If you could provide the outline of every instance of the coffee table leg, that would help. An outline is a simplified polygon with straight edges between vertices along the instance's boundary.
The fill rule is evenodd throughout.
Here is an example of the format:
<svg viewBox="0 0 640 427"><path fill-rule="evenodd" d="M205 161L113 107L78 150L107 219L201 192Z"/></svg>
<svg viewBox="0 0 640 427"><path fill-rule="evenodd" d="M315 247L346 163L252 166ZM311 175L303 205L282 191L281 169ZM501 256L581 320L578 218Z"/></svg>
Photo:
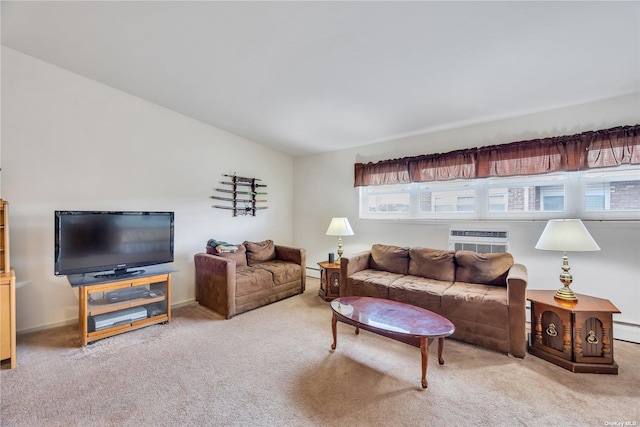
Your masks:
<svg viewBox="0 0 640 427"><path fill-rule="evenodd" d="M438 348L438 356L439 364L442 365L444 364L444 360L442 356L443 352L444 344L444 337L440 338L439 337Z"/></svg>
<svg viewBox="0 0 640 427"><path fill-rule="evenodd" d="M336 349L337 341L337 318L335 313L333 313L332 320L332 328L333 340L333 344L331 345L331 349L334 350Z"/></svg>
<svg viewBox="0 0 640 427"><path fill-rule="evenodd" d="M428 388L428 383L426 378L428 362L428 340L425 336L420 339L420 347L422 359L422 388Z"/></svg>

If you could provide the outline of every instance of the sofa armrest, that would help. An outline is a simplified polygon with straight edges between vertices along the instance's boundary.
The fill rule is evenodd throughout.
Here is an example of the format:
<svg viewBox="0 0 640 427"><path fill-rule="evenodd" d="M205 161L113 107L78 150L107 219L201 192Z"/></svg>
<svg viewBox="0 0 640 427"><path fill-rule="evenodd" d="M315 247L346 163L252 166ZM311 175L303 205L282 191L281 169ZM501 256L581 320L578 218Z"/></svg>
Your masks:
<svg viewBox="0 0 640 427"><path fill-rule="evenodd" d="M229 319L235 315L236 272L236 262L233 260L205 253L199 253L194 255L194 259L196 274L196 300L201 304L215 311Z"/></svg>
<svg viewBox="0 0 640 427"><path fill-rule="evenodd" d="M510 343L511 350L510 352L513 356L523 358L526 353L526 290L528 282L528 273L526 267L521 264L514 264L510 269L507 276L507 294L509 311Z"/></svg>
<svg viewBox="0 0 640 427"><path fill-rule="evenodd" d="M348 277L359 271L365 270L369 268L371 251L365 251L346 257L341 257L340 274L340 296L342 297L351 295L351 290L350 292Z"/></svg>
<svg viewBox="0 0 640 427"><path fill-rule="evenodd" d="M306 286L306 250L302 248L297 248L280 245L275 245L276 253L276 259L291 262L301 266L301 289L304 293Z"/></svg>

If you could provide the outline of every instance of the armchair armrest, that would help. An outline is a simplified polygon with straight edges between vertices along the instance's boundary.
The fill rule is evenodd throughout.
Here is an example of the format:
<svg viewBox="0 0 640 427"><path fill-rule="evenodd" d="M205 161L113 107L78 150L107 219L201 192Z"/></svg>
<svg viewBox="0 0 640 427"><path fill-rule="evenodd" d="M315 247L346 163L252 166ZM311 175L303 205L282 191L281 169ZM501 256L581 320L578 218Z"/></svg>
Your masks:
<svg viewBox="0 0 640 427"><path fill-rule="evenodd" d="M369 268L369 264L371 251L365 251L350 256L341 258L340 271L340 295L341 297L350 295L348 277L355 273Z"/></svg>
<svg viewBox="0 0 640 427"><path fill-rule="evenodd" d="M201 304L223 315L228 319L235 315L236 269L236 261L205 253L199 253L194 255L194 259L196 274L196 300Z"/></svg>
<svg viewBox="0 0 640 427"><path fill-rule="evenodd" d="M526 353L526 289L528 282L528 273L526 267L521 264L514 264L509 271L507 277L507 294L509 313L510 340L511 354L516 357L524 357Z"/></svg>
<svg viewBox="0 0 640 427"><path fill-rule="evenodd" d="M297 248L280 245L275 245L276 253L276 259L291 262L301 266L301 284L302 292L304 292L306 287L306 250L302 248Z"/></svg>

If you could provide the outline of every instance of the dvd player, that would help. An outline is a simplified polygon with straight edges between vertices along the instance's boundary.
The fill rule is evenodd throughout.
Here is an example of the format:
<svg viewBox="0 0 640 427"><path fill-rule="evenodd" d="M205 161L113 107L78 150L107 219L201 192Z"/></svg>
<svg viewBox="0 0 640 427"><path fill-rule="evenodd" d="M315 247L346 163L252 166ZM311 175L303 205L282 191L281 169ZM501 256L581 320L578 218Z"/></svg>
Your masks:
<svg viewBox="0 0 640 427"><path fill-rule="evenodd" d="M103 314L93 316L89 318L90 322L90 326L93 326L92 330L96 331L117 325L130 323L134 321L147 318L147 311L144 307L140 306L125 309Z"/></svg>
<svg viewBox="0 0 640 427"><path fill-rule="evenodd" d="M132 287L110 291L106 293L106 299L111 303L130 300L132 299L139 298L147 297L149 292L147 288L143 286L139 286L137 287Z"/></svg>

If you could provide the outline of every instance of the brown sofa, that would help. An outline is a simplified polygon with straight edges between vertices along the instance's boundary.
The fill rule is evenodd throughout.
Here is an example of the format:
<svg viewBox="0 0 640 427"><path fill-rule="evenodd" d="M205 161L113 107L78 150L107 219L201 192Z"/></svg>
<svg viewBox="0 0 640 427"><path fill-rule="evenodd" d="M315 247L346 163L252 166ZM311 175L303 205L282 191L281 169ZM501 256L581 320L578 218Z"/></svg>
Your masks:
<svg viewBox="0 0 640 427"><path fill-rule="evenodd" d="M271 239L261 242L245 242L236 246L237 250L232 253L218 253L214 247L207 245L207 253L199 253L194 256L196 275L196 300L201 304L215 311L229 319L235 315L304 292L306 283L306 251L302 249L276 245Z"/></svg>
<svg viewBox="0 0 640 427"><path fill-rule="evenodd" d="M405 248L396 246L375 244L370 251L341 258L341 282L340 296L368 296L389 299L415 305L442 315L454 323L456 329L452 337L463 341L493 349L523 358L526 352L525 311L527 272L525 266L515 263L510 253L484 254L466 251L457 252L424 248Z"/></svg>

